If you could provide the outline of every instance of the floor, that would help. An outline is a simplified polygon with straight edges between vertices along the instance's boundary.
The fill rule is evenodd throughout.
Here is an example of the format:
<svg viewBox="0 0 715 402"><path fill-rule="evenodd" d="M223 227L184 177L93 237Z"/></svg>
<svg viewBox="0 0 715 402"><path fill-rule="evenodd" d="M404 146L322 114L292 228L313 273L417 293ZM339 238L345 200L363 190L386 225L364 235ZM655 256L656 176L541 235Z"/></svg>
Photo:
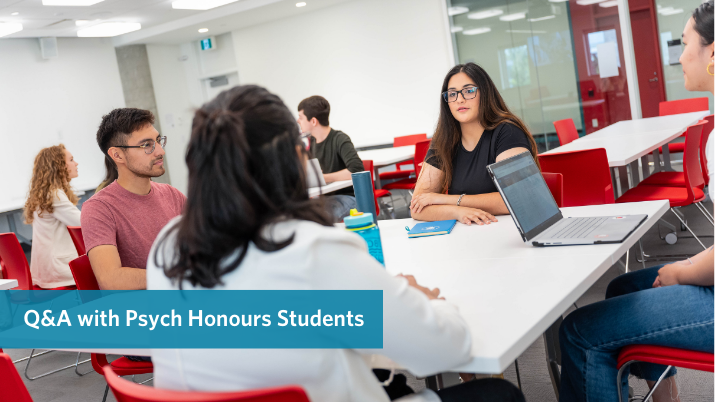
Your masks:
<svg viewBox="0 0 715 402"><path fill-rule="evenodd" d="M89 364L80 365L82 372L90 372L84 376L77 376L72 369L64 371L33 381L22 378L35 402L54 402L101 401L106 383L102 377L92 371ZM522 389L528 401L556 401L546 366L543 341L540 337L518 358ZM713 401L713 374L680 369L678 379L682 402ZM696 254L701 248L693 238L685 238L687 232L678 232L679 238L676 244L669 245L659 238L658 227L653 227L643 238L643 245L648 253L679 253ZM42 372L74 363L77 355L72 353L53 352L33 360L29 371L30 375L36 375ZM617 264L610 269L600 280L579 299L576 306L581 306L602 300L609 281L622 273L624 268ZM696 234L707 234L711 236L702 239L706 246L713 245L713 226L709 224L695 207L683 208L689 224ZM631 378L631 383L636 395L644 395L647 390L644 382ZM394 212L397 217L403 217L406 213L405 202L396 197ZM14 360L29 355L29 350L5 350ZM424 381L418 380L408 374L409 384L416 390L424 389ZM517 384L515 368L513 364L503 373L507 379ZM631 249L629 266L632 270L642 267L635 259L637 248ZM677 224L676 219L669 211L665 217L670 223ZM456 381L454 376L445 376L445 383ZM16 365L21 374L25 368L25 362ZM143 381L150 376L137 376L137 381ZM708 201L706 205L711 212L714 206ZM648 263L647 266L654 266L660 263ZM109 401L115 400L110 392ZM89 357L83 354L84 359Z"/></svg>

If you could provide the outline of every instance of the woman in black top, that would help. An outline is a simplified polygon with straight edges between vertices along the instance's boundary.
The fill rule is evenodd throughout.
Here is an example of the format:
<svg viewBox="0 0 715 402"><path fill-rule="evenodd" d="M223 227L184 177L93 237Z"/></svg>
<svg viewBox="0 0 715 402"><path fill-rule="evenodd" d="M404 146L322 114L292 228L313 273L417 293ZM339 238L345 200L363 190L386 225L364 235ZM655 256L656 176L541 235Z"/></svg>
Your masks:
<svg viewBox="0 0 715 402"><path fill-rule="evenodd" d="M474 62L456 66L447 74L442 87L442 100L438 125L415 188L410 208L413 218L426 221L456 219L465 224L476 223L480 225L496 222L494 215L510 214L489 175L485 166L524 152L531 152L538 164L536 143L523 122L509 110L487 73Z"/></svg>

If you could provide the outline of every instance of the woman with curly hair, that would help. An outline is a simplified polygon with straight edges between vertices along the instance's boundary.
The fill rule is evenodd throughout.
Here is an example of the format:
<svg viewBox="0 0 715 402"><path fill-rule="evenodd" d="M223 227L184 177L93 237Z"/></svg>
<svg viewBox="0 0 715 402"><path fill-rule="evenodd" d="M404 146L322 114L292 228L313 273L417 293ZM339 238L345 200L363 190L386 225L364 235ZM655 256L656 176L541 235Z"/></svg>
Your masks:
<svg viewBox="0 0 715 402"><path fill-rule="evenodd" d="M76 206L78 199L70 187L70 180L78 176L78 164L64 144L42 149L35 159L29 195L24 208L25 223L32 224L33 230L32 242L31 271L34 285L41 288L55 288L75 285L68 263L78 257L77 253L66 226L80 226L80 211Z"/></svg>

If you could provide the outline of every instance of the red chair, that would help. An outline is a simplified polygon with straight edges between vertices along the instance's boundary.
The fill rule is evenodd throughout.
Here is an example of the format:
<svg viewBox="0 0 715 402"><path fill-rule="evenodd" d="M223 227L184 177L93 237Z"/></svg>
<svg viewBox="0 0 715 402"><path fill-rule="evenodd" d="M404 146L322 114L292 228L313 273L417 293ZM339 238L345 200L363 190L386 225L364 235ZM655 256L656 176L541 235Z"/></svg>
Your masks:
<svg viewBox="0 0 715 402"><path fill-rule="evenodd" d="M542 173L545 181L558 207L561 208L563 204L563 175L558 173Z"/></svg>
<svg viewBox="0 0 715 402"><path fill-rule="evenodd" d="M106 354L92 353L91 358L92 366L96 372L104 376L106 368L110 367L118 376L145 374L153 372L153 366L151 362L145 361L136 362L123 357L118 358L110 363L107 359ZM99 286L87 255L83 255L69 263L74 278L78 288L80 291L89 290L100 290ZM88 295L80 292L83 303L90 301ZM105 389L103 401L106 401L109 388L109 383Z"/></svg>
<svg viewBox="0 0 715 402"><path fill-rule="evenodd" d="M562 146L567 144L579 138L579 136L572 118L562 120L556 121L552 124L554 124L559 141Z"/></svg>
<svg viewBox="0 0 715 402"><path fill-rule="evenodd" d="M680 100L660 102L659 105L659 116L663 116L709 110L709 103L707 97L703 97L699 98L693 98ZM684 142L678 142L674 143L669 143L668 145L670 153L680 153L684 152L685 145ZM658 151L663 152L662 147ZM684 133L681 137L685 137Z"/></svg>
<svg viewBox="0 0 715 402"><path fill-rule="evenodd" d="M105 378L115 397L118 402L310 402L304 390L297 386L288 386L257 390L226 392L207 392L163 390L151 387L144 386L119 378L116 372L109 368L105 368Z"/></svg>
<svg viewBox="0 0 715 402"><path fill-rule="evenodd" d="M642 399L646 402L653 393L671 367L677 367L709 372L714 372L714 366L713 362L715 357L712 353L700 352L660 346L644 345L631 345L622 348L619 354L617 365L618 371L617 379L619 402L623 402L621 383L623 374L626 368L631 364L635 362L643 362L667 365L666 369L649 393Z"/></svg>
<svg viewBox="0 0 715 402"><path fill-rule="evenodd" d="M363 160L363 165L365 170L370 172L371 181L371 185L373 189L374 193L376 214L379 215L380 211L378 199L382 197L388 197L386 196L392 197L391 193L387 190L383 189L375 189L374 181L374 177L373 160Z"/></svg>
<svg viewBox="0 0 715 402"><path fill-rule="evenodd" d="M698 148L700 144L702 131L705 120L689 127L686 131L685 149L683 157L683 174L685 185L680 187L671 187L660 185L649 185L646 181L627 191L615 201L619 203L659 200L669 200L671 211L700 244L704 249L706 248L700 240L688 226L686 222L675 209L695 203L700 203L705 197L703 190L698 187L703 180L700 165Z"/></svg>
<svg viewBox="0 0 715 402"><path fill-rule="evenodd" d="M388 172L379 173L380 180L391 180L408 178L413 174L415 174L415 169L402 169L405 166L414 164L414 160L397 163L396 166L397 170ZM427 134L416 134L414 135L410 135L398 137L395 137L393 141L393 147L407 146L414 145L418 142L427 139Z"/></svg>
<svg viewBox="0 0 715 402"><path fill-rule="evenodd" d="M614 203L614 195L607 155L604 148L550 154L542 154L538 155L542 172L553 173L560 173L563 177L563 207L609 204Z"/></svg>
<svg viewBox="0 0 715 402"><path fill-rule="evenodd" d="M403 190L413 190L420 175L423 163L430 146L431 140L427 140L421 141L415 144L415 156L413 160L415 164L415 177L403 179L383 186L383 189L388 190L394 190L398 189Z"/></svg>
<svg viewBox="0 0 715 402"><path fill-rule="evenodd" d="M79 256L86 254L86 252L82 232L80 226L67 226L68 231L71 237Z"/></svg>
<svg viewBox="0 0 715 402"><path fill-rule="evenodd" d="M10 357L0 349L0 379L2 379L2 383L0 393L0 400L4 401L21 402L32 402L32 399L23 382Z"/></svg>
<svg viewBox="0 0 715 402"><path fill-rule="evenodd" d="M700 160L703 177L705 184L708 185L710 181L709 173L707 169L707 161L708 157L706 154L706 147L709 137L713 130L714 126L715 119L712 113L704 118L707 122L703 127L703 132L701 137L700 154Z"/></svg>

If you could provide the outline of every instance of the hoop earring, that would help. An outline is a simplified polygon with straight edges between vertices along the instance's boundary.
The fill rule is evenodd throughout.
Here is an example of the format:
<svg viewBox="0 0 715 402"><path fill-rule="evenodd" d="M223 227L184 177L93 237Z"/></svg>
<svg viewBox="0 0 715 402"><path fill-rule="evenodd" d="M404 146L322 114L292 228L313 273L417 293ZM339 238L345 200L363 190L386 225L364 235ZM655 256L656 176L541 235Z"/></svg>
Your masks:
<svg viewBox="0 0 715 402"><path fill-rule="evenodd" d="M715 68L713 69L714 71L714 73L711 73L710 71L710 67L714 65L713 64L712 61L706 68L707 73L711 76L715 76Z"/></svg>

